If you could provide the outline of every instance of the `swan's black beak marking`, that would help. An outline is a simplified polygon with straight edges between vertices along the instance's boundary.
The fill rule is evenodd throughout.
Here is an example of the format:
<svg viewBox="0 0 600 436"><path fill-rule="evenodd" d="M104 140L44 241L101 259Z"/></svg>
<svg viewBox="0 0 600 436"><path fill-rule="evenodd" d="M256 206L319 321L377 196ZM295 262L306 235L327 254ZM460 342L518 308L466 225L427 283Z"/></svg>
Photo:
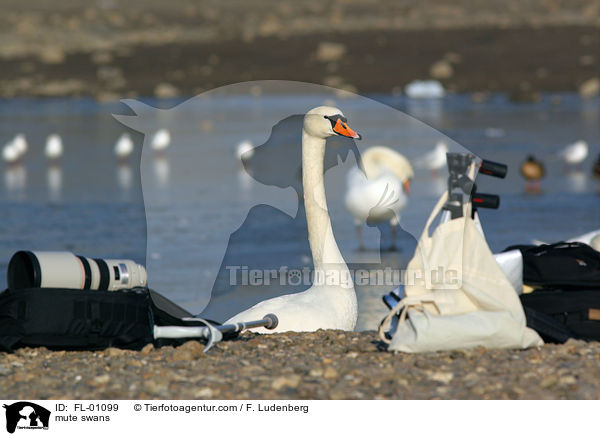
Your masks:
<svg viewBox="0 0 600 436"><path fill-rule="evenodd" d="M325 116L331 123L333 131L338 135L354 139L362 139L361 135L354 131L348 124L346 118L339 115L333 116Z"/></svg>

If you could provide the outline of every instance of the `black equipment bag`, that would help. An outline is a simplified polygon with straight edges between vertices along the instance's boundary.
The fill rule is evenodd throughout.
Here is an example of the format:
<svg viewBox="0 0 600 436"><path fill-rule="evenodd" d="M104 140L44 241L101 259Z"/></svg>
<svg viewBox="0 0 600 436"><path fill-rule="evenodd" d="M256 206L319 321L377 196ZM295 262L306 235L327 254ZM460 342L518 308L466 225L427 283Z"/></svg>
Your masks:
<svg viewBox="0 0 600 436"><path fill-rule="evenodd" d="M555 342L562 343L571 338L586 340L600 340L600 288L593 290L538 290L528 294L522 294L520 297L527 320L527 326L537 331L545 342Z"/></svg>
<svg viewBox="0 0 600 436"><path fill-rule="evenodd" d="M32 288L30 289L8 289L0 293L0 350L9 351L22 347L37 347L42 346L52 349L79 350L95 350L113 347L128 349L140 349L148 343L159 345L175 345L186 341L182 339L164 339L154 340L153 331L154 325L165 326L202 326L206 324L198 320L191 321L183 319L192 315L163 296L146 288L112 291L62 289L56 288Z"/></svg>
<svg viewBox="0 0 600 436"><path fill-rule="evenodd" d="M523 283L535 287L559 289L563 290L588 288L595 289L600 289L600 252L585 244L578 242L559 242L554 244L537 246L519 245L508 247L505 251L519 249L523 256Z"/></svg>

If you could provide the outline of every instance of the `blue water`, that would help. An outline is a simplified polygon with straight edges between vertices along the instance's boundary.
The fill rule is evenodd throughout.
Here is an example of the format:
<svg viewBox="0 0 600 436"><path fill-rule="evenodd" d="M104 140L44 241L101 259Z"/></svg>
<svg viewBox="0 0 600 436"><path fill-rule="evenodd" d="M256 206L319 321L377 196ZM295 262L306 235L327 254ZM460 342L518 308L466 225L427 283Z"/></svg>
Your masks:
<svg viewBox="0 0 600 436"><path fill-rule="evenodd" d="M150 285L194 311L206 306L206 289L222 299L212 313L223 317L254 300L233 297L224 275L226 264L256 265L265 268L286 265L301 267L310 264L303 211L292 188L271 194L255 188L234 157L234 147L241 139L250 138L257 145L264 143L278 120L332 97L328 95L303 96L279 94L254 98L232 95L191 105L188 111L160 111L145 120L147 132L166 126L173 132L173 144L164 157L141 153L144 135L119 123L110 115L133 113L121 103L103 104L84 99L32 100L0 100L0 144L4 144L20 131L26 135L30 148L21 165L0 167L0 286L6 286L6 267L11 254L18 250L67 250L92 257L129 258L150 266ZM437 138L445 135L478 156L510 165L506 180L478 177L479 192L501 194L501 209L479 212L492 251L534 239L556 241L600 228L600 196L590 168L600 152L600 100L583 101L573 94L545 95L538 104L515 104L498 94L483 103L473 103L470 95L456 95L437 102L413 101L401 97L373 96L375 100L411 115L426 124L413 125L394 110L363 110L360 100L334 100L365 138L358 147L381 144L396 148L411 159L431 150ZM358 254L353 223L343 206L344 176L355 160L352 156L326 173L328 202L336 238L344 257L351 263L379 262L399 268L406 264L431 207L445 186L445 172L435 179L427 170L416 170L409 206L403 213L402 226L408 233L401 241L400 253L379 253L377 247L389 238L384 227L381 243L379 229L365 229L366 243L373 251ZM548 175L542 183L542 195L525 195L518 167L529 152L545 162ZM590 144L590 156L577 168L566 168L554 155L557 150L581 138ZM359 329L372 328L373 312L380 309L379 299L385 288L358 290L360 307ZM42 153L46 135L59 132L66 151L58 166L49 168ZM124 132L130 132L137 148L127 164L117 164L112 152L115 140ZM167 109L181 102L145 100L147 104ZM285 159L280 156L259 171L276 171ZM297 139L293 134L286 145L297 157ZM244 225L237 215L241 209L252 211ZM270 289L254 289L253 299L270 293ZM227 255L219 251L233 232ZM252 208L272 200L274 209ZM284 202L290 208L285 215L277 211ZM145 205L152 215L147 229Z"/></svg>

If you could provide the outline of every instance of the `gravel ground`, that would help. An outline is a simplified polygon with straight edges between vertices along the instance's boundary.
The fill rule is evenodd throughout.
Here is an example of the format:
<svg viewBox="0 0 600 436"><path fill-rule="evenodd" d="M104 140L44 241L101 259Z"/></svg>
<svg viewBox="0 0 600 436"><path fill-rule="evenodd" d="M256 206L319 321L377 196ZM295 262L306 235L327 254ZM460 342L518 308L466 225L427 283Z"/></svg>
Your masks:
<svg viewBox="0 0 600 436"><path fill-rule="evenodd" d="M485 2L467 0L415 2L410 0L338 0L324 1L261 0L253 1L133 0L125 2L80 0L49 2L45 0L7 0L3 2L6 13L0 15L0 97L44 97L91 96L103 102L142 95L168 98L193 95L218 86L249 80L281 79L313 82L365 93L397 93L411 80L432 78L440 80L452 92L506 92L519 101L534 101L540 91L578 91L587 96L597 95L600 89L600 2L585 0L489 0Z"/></svg>
<svg viewBox="0 0 600 436"><path fill-rule="evenodd" d="M247 333L235 340L219 344L204 355L201 343L191 341L176 348L166 346L156 350L151 344L141 351L128 351L113 348L98 352L67 352L25 348L12 354L0 353L0 391L5 399L593 399L600 400L600 342L570 341L562 345L546 345L538 349L522 350L495 350L475 349L414 355L385 352L375 332L352 333L337 331L320 331L313 333L293 333L266 335Z"/></svg>

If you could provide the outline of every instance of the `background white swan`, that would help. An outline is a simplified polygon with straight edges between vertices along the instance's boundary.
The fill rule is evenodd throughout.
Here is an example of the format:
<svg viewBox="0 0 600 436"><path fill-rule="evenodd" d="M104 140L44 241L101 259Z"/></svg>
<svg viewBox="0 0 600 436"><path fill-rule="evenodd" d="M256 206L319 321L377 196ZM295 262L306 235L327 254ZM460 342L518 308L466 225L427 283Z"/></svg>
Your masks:
<svg viewBox="0 0 600 436"><path fill-rule="evenodd" d="M354 218L360 248L363 248L361 229L362 224L369 220L369 222L380 222L389 221L392 227L392 248L394 248L396 231L400 220L400 212L407 204L410 183L414 175L410 162L401 154L390 148L382 146L373 146L360 155L364 172L358 167L353 167L349 172L347 178L347 189L345 199L345 206Z"/></svg>
<svg viewBox="0 0 600 436"><path fill-rule="evenodd" d="M124 132L119 138L115 144L114 150L115 156L119 159L123 160L130 156L134 149L134 144L129 134Z"/></svg>
<svg viewBox="0 0 600 436"><path fill-rule="evenodd" d="M52 134L47 137L45 147L45 155L47 159L51 160L55 160L61 157L63 153L63 145L61 137L57 134Z"/></svg>
<svg viewBox="0 0 600 436"><path fill-rule="evenodd" d="M558 156L564 160L568 164L578 164L584 161L587 157L589 148L587 142L582 140L580 140L567 146L558 153Z"/></svg>
<svg viewBox="0 0 600 436"><path fill-rule="evenodd" d="M153 150L158 151L162 151L169 147L171 140L171 136L168 130L163 128L158 130L153 136L151 140L151 146Z"/></svg>
<svg viewBox="0 0 600 436"><path fill-rule="evenodd" d="M254 147L251 141L245 140L241 142L236 146L235 154L238 160L243 161L250 159L254 154Z"/></svg>
<svg viewBox="0 0 600 436"><path fill-rule="evenodd" d="M448 151L448 145L443 141L439 141L433 150L427 153L415 161L415 165L419 168L426 168L434 172L435 172L445 166L446 166L446 154Z"/></svg>
<svg viewBox="0 0 600 436"><path fill-rule="evenodd" d="M254 330L266 333L289 331L313 331L319 329L338 329L350 331L354 329L358 314L357 301L352 279L335 240L326 201L324 182L324 157L327 138L336 134L352 138L361 138L348 125L341 111L332 107L322 106L313 109L306 114L302 133L302 175L308 235L315 270L313 286L307 290L296 294L289 294L263 301L229 319L226 323L241 322L260 319L269 313L274 313L279 319L278 327L271 331L262 328Z"/></svg>
<svg viewBox="0 0 600 436"><path fill-rule="evenodd" d="M566 242L580 242L588 245L593 246L593 243L600 243L600 229L595 229L595 230L567 239L566 238ZM541 245L550 244L554 242L543 241L536 239L532 239L531 242L535 245ZM600 245L597 246L600 248Z"/></svg>

